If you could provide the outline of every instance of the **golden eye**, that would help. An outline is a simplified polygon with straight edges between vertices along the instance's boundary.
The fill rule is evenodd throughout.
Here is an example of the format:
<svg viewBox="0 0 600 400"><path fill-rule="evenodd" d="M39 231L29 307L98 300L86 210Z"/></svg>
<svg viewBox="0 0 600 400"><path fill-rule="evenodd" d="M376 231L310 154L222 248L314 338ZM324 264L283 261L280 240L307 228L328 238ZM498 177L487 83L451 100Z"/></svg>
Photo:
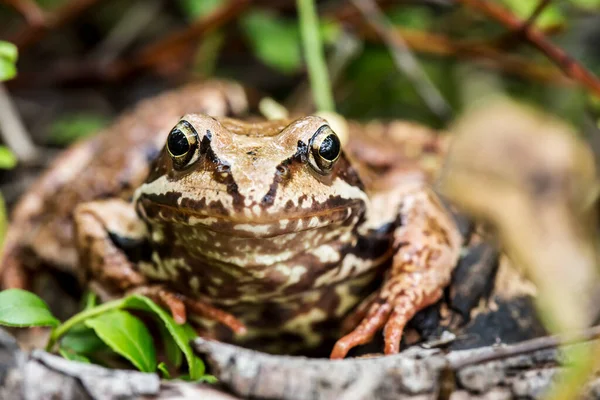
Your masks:
<svg viewBox="0 0 600 400"><path fill-rule="evenodd" d="M327 125L325 125L320 127L310 140L309 144L310 148L309 163L316 171L322 174L326 174L331 171L335 163L339 158L341 154L341 143L338 137L332 129Z"/></svg>
<svg viewBox="0 0 600 400"><path fill-rule="evenodd" d="M177 168L183 168L189 161L192 157L198 145L198 136L196 131L189 122L182 120L171 130L167 139L167 149L173 161L174 166Z"/></svg>

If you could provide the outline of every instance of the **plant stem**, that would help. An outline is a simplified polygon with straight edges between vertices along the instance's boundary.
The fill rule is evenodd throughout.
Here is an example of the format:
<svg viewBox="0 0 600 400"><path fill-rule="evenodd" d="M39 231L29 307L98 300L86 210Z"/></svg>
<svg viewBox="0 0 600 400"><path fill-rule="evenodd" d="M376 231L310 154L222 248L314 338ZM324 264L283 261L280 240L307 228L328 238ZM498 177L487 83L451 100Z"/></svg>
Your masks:
<svg viewBox="0 0 600 400"><path fill-rule="evenodd" d="M125 303L124 299L111 301L103 304L83 311L75 315L53 330L50 336L46 349L47 351L51 351L54 346L61 337L65 335L68 331L78 324L86 320L111 310L122 308Z"/></svg>
<svg viewBox="0 0 600 400"><path fill-rule="evenodd" d="M314 0L297 0L297 6L299 15L302 40L305 58L307 63L308 71L315 105L318 111L327 111L334 112L335 108L332 93L331 84L328 75L327 67L323 55L323 48L318 25L318 19L315 8Z"/></svg>

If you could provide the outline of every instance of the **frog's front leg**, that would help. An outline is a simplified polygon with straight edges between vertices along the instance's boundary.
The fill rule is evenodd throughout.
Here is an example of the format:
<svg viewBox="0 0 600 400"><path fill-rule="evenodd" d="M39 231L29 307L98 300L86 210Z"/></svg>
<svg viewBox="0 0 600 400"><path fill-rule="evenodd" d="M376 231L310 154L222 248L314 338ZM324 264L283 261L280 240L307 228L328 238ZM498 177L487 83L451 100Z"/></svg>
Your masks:
<svg viewBox="0 0 600 400"><path fill-rule="evenodd" d="M119 199L96 201L81 204L75 209L74 216L77 246L80 257L80 264L85 268L86 280L89 286L112 297L128 293L140 293L152 298L170 310L175 322L185 323L188 311L205 318L223 323L237 333L244 333L246 329L243 323L232 315L203 302L169 291L165 286L150 283L137 267L139 262L150 262L149 245L147 241L148 232L145 224L138 216L132 204Z"/></svg>
<svg viewBox="0 0 600 400"><path fill-rule="evenodd" d="M396 250L391 267L381 288L366 300L346 319L344 326L354 328L350 333L337 341L331 354L332 359L344 358L350 349L356 346L370 342L377 331L383 328L385 344L384 354L393 354L398 352L404 328L408 321L420 310L435 303L442 297L444 288L449 282L460 253L462 238L451 216L430 189L425 188L412 191L404 197L399 209L401 225L394 232L393 245Z"/></svg>

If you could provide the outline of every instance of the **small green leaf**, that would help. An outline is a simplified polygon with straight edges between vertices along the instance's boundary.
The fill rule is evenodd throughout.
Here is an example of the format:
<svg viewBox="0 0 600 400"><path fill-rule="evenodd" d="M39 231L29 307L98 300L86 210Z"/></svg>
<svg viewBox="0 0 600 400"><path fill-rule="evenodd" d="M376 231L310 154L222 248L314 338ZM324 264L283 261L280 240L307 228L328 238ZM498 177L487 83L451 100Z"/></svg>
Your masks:
<svg viewBox="0 0 600 400"><path fill-rule="evenodd" d="M8 42L2 41L0 41L0 59L3 59L13 64L16 63L18 56L18 51L17 47L13 44Z"/></svg>
<svg viewBox="0 0 600 400"><path fill-rule="evenodd" d="M68 360L81 362L86 363L91 363L89 359L86 357L80 354L78 354L70 349L62 348L60 348L59 351L60 355L64 358Z"/></svg>
<svg viewBox="0 0 600 400"><path fill-rule="evenodd" d="M108 124L108 119L100 115L87 113L79 113L64 116L56 120L50 128L49 137L49 141L54 144L61 145L68 145L76 140L92 135Z"/></svg>
<svg viewBox="0 0 600 400"><path fill-rule="evenodd" d="M297 23L279 18L276 14L265 10L255 10L249 12L242 17L241 24L245 35L248 39L257 57L265 64L285 74L289 74L299 70L301 63L300 35Z"/></svg>
<svg viewBox="0 0 600 400"><path fill-rule="evenodd" d="M53 316L45 302L33 293L19 289L10 289L0 292L0 325L15 327L48 326L55 326L59 324L59 320Z"/></svg>
<svg viewBox="0 0 600 400"><path fill-rule="evenodd" d="M157 369L162 373L162 377L165 379L170 379L171 377L167 367L165 363L163 362L162 362L158 364Z"/></svg>
<svg viewBox="0 0 600 400"><path fill-rule="evenodd" d="M15 167L17 163L17 158L14 154L8 147L0 145L0 169L11 169Z"/></svg>
<svg viewBox="0 0 600 400"><path fill-rule="evenodd" d="M4 81L9 80L15 77L17 73L16 66L12 63L1 58L0 59L0 82Z"/></svg>
<svg viewBox="0 0 600 400"><path fill-rule="evenodd" d="M99 337L114 351L127 359L142 372L156 372L156 352L152 337L145 325L137 318L127 312L120 310L115 310L85 321L85 324L94 330Z"/></svg>
<svg viewBox="0 0 600 400"><path fill-rule="evenodd" d="M16 76L17 71L15 64L17 60L18 56L18 51L16 46L10 43L4 41L0 41L0 82L5 81L11 79Z"/></svg>
<svg viewBox="0 0 600 400"><path fill-rule="evenodd" d="M179 347L185 356L187 361L190 375L193 380L199 379L204 373L205 369L203 361L195 355L189 343L191 339L197 336L194 330L188 325L178 325L173 319L170 314L145 296L133 295L125 299L124 307L153 312L161 319L166 328L172 336L175 342Z"/></svg>

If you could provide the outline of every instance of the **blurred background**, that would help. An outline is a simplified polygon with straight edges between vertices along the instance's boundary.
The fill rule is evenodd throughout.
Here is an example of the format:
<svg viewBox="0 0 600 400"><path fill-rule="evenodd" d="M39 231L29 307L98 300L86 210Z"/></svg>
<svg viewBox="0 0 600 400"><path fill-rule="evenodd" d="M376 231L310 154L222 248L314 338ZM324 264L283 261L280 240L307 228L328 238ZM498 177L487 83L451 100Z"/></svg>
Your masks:
<svg viewBox="0 0 600 400"><path fill-rule="evenodd" d="M314 111L302 52L295 0L0 0L0 39L18 47L17 76L4 84L1 97L13 104L27 135L37 147L36 156L16 154L26 162L0 175L0 189L11 204L34 177L62 147L105 126L117 115L140 99L191 81L219 77L237 80L295 111ZM527 36L528 26L535 26L552 46L569 54L563 61L563 67L573 59L593 72L600 72L600 53L596 44L600 38L600 0L488 0L501 8L518 29L507 29L506 21L487 13L478 4L486 1L441 0L317 1L321 29L338 113L361 120L399 118L416 120L440 129L461 112L472 100L497 90L534 104L589 131L595 126L593 90L570 78L556 64L562 60L550 60ZM11 167L16 159L2 149L0 163ZM8 107L0 107L0 120L10 119Z"/></svg>

